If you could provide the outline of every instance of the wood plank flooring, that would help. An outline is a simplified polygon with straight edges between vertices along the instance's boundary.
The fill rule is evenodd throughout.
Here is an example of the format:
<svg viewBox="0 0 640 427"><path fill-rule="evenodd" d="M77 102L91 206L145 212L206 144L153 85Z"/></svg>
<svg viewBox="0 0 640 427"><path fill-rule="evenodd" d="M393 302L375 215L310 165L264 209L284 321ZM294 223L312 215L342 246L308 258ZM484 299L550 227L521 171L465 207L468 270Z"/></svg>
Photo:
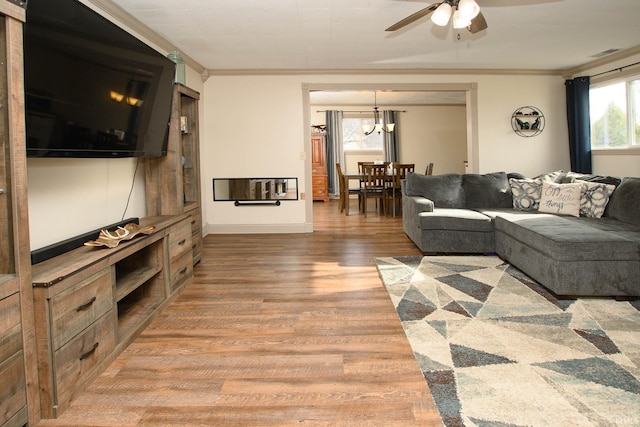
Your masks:
<svg viewBox="0 0 640 427"><path fill-rule="evenodd" d="M352 216L339 215L336 201L314 203L314 234L210 235L204 239L202 262L195 267L195 281L178 296L90 387L80 394L58 420L42 420L38 426L144 426L167 425L240 426L420 426L443 425L387 293L378 276L373 257L421 254L402 231L401 219L358 214L352 200Z"/></svg>

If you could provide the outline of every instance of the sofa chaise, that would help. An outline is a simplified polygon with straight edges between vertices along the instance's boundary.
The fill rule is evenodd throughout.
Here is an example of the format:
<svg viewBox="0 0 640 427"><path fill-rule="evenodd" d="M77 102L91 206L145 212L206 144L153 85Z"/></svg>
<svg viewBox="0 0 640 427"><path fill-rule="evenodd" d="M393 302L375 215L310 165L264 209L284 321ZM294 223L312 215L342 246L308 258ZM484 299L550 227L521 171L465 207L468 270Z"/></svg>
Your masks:
<svg viewBox="0 0 640 427"><path fill-rule="evenodd" d="M501 172L486 174L451 174L428 176L411 173L402 184L403 230L423 253L494 253L521 270L560 297L597 296L640 297L640 178L619 178L569 173L559 171L532 179L525 178L521 175Z"/></svg>

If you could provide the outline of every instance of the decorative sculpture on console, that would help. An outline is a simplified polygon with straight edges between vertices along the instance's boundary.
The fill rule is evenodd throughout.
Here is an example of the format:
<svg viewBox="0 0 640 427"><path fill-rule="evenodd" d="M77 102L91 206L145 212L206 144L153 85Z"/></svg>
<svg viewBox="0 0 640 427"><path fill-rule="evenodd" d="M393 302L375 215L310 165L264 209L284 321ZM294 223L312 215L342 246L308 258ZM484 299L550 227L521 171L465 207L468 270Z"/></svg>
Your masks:
<svg viewBox="0 0 640 427"><path fill-rule="evenodd" d="M89 241L84 243L85 246L102 246L110 248L115 248L121 241L134 239L133 238L140 234L151 234L155 228L153 225L140 228L138 224L130 223L123 227L119 226L116 230L110 231L105 229L101 230L97 240Z"/></svg>

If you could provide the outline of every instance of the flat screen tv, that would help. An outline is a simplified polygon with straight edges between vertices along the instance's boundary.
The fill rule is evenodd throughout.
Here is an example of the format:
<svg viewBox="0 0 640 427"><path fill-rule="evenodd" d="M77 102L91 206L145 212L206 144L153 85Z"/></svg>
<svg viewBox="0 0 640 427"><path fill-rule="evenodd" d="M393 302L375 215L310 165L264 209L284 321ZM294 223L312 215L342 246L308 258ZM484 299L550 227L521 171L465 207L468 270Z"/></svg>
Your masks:
<svg viewBox="0 0 640 427"><path fill-rule="evenodd" d="M24 53L27 155L33 157L153 157L166 154L175 70L175 64L165 56L76 0L29 0L27 6L27 18L24 28Z"/></svg>

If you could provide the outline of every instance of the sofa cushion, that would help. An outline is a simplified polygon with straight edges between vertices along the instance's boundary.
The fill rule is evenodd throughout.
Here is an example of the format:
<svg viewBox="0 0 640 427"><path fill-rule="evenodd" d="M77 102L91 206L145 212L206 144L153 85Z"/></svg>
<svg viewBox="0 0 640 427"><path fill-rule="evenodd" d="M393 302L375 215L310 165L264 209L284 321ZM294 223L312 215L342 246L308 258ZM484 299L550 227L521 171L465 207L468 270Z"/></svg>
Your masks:
<svg viewBox="0 0 640 427"><path fill-rule="evenodd" d="M464 209L450 209L444 208L440 209L436 208L433 212L424 212L419 214L419 227L423 230L446 230L482 232L493 232L493 225L491 219L487 216L475 211Z"/></svg>
<svg viewBox="0 0 640 427"><path fill-rule="evenodd" d="M640 245L640 225L635 225L616 220L617 219L603 217L595 219L597 218L582 217L578 218L564 217L567 219L588 225L596 229L611 233L632 241Z"/></svg>
<svg viewBox="0 0 640 427"><path fill-rule="evenodd" d="M406 179L406 194L410 196L421 196L433 201L435 208L465 208L465 194L462 185L462 176L458 174L454 174L432 175L428 176L415 173L408 173Z"/></svg>
<svg viewBox="0 0 640 427"><path fill-rule="evenodd" d="M571 217L545 216L528 216L504 218L499 216L494 219L495 230L511 237L521 244L547 256L554 260L574 260L578 261L601 260L610 260L614 261L625 260L638 261L638 244L622 236L595 228L590 226L588 222L575 220Z"/></svg>
<svg viewBox="0 0 640 427"><path fill-rule="evenodd" d="M513 202L512 197L511 190L506 172L496 172L485 174L466 174L462 176L462 185L464 189L466 202L466 207L470 209L483 208L505 208L512 207Z"/></svg>
<svg viewBox="0 0 640 427"><path fill-rule="evenodd" d="M640 225L640 178L634 177L624 177L621 182L612 195L606 208L604 216L616 219L628 223L636 225Z"/></svg>
<svg viewBox="0 0 640 427"><path fill-rule="evenodd" d="M507 177L509 180L512 179L522 179L526 178L525 176L517 172L509 172L508 174L507 172Z"/></svg>
<svg viewBox="0 0 640 427"><path fill-rule="evenodd" d="M568 184L556 184L544 181L542 187L542 191L539 209L540 212L553 213L561 215L566 215L579 216L580 210L580 200L582 188L582 184L578 183Z"/></svg>
<svg viewBox="0 0 640 427"><path fill-rule="evenodd" d="M541 195L542 185L542 179L524 179L510 179L509 182L511 188L513 208L520 210L538 210Z"/></svg>

